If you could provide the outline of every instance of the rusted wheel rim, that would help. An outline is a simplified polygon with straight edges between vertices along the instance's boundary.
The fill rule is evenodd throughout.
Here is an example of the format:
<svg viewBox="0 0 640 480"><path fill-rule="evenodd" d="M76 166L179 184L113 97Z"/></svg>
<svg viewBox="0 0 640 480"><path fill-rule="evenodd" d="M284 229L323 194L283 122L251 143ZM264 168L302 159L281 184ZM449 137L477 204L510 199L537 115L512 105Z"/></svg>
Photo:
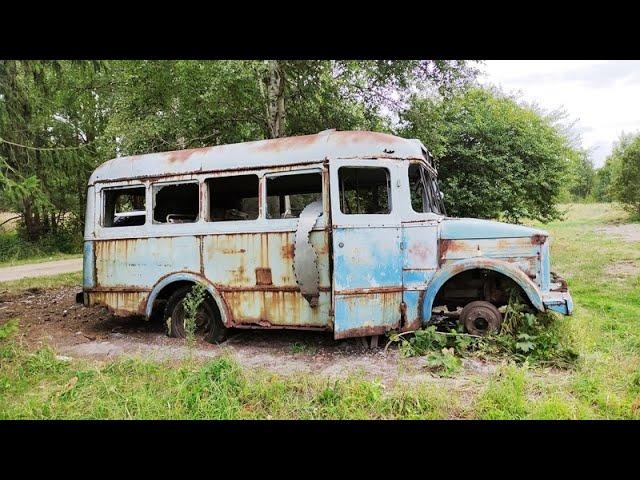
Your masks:
<svg viewBox="0 0 640 480"><path fill-rule="evenodd" d="M463 308L460 319L466 329L470 334L483 336L488 334L497 332L500 328L502 320L502 315L494 305L488 302L481 301L472 302Z"/></svg>

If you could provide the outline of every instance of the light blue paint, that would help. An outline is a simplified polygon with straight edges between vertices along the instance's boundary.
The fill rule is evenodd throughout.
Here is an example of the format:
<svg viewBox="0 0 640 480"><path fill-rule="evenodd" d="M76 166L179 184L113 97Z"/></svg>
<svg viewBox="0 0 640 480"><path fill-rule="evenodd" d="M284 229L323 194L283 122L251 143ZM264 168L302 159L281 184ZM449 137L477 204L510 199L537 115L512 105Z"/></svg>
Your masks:
<svg viewBox="0 0 640 480"><path fill-rule="evenodd" d="M154 284L160 278L177 271L200 271L200 259L198 239L193 236L182 236L165 238L146 238L127 242L126 240L105 242L95 247L102 254L97 256L97 270L98 284L102 287L125 285L129 286L148 287Z"/></svg>
<svg viewBox="0 0 640 480"><path fill-rule="evenodd" d="M406 323L409 324L413 323L419 320L422 324L423 320L420 316L420 296L423 291L415 290L405 290L403 293L403 300L406 306Z"/></svg>
<svg viewBox="0 0 640 480"><path fill-rule="evenodd" d="M379 294L374 293L354 295L335 295L335 323L334 330L339 338L342 331L364 328L382 328L391 329L399 326L401 317L400 306L402 299L402 292L398 292Z"/></svg>
<svg viewBox="0 0 640 480"><path fill-rule="evenodd" d="M411 270L403 270L403 288L410 290L423 290L428 283L429 283L436 272L436 270L420 270L415 269Z"/></svg>
<svg viewBox="0 0 640 480"><path fill-rule="evenodd" d="M334 310L334 330L336 337L340 338L340 333L345 331L366 328L390 326L399 322L402 293L400 289L402 282L402 257L400 253L400 229L392 227L377 228L359 227L341 227L334 230L333 238L335 303ZM397 287L397 292L368 292L361 289L375 289Z"/></svg>
<svg viewBox="0 0 640 480"><path fill-rule="evenodd" d="M540 270L540 286L542 291L548 291L550 287L550 252L549 243L547 240L541 247Z"/></svg>
<svg viewBox="0 0 640 480"><path fill-rule="evenodd" d="M83 247L83 288L86 289L92 288L95 286L94 277L95 270L94 269L94 246L93 241L85 241Z"/></svg>
<svg viewBox="0 0 640 480"><path fill-rule="evenodd" d="M335 229L333 242L335 289L337 294L345 290L382 287L400 287L402 280L402 259L400 255L400 228L354 228L346 227Z"/></svg>
<svg viewBox="0 0 640 480"><path fill-rule="evenodd" d="M445 218L441 224L441 239L473 239L477 238L481 239L519 237L529 237L533 235L541 235L548 236L548 232L530 227L487 220L467 218Z"/></svg>

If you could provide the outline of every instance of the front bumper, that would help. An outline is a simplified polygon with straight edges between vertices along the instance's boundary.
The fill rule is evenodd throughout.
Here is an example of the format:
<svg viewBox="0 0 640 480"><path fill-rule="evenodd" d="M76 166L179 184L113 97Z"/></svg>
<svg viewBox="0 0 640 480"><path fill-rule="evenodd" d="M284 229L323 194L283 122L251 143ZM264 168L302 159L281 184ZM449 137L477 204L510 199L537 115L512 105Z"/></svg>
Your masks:
<svg viewBox="0 0 640 480"><path fill-rule="evenodd" d="M569 291L552 291L543 293L542 300L545 308L565 315L571 315L573 311L573 301Z"/></svg>

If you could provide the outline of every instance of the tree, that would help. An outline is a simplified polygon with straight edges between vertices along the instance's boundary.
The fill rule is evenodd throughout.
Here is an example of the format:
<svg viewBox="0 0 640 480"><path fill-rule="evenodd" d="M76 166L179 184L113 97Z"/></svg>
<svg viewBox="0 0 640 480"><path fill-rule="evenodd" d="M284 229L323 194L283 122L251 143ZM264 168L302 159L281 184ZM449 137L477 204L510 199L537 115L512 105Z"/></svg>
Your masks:
<svg viewBox="0 0 640 480"><path fill-rule="evenodd" d="M24 236L29 240L37 240L51 233L56 234L69 217L79 227L85 203L86 179L96 164L97 144L93 142L101 133L104 121L100 97L95 90L101 73L98 62L17 61L0 61L0 162L0 207L20 212Z"/></svg>
<svg viewBox="0 0 640 480"><path fill-rule="evenodd" d="M96 165L116 156L199 147L292 135L315 133L325 128L391 130L391 124L382 112L400 111L406 98L405 91L431 89L447 94L472 79L476 73L469 63L455 61L276 61L0 61L0 153L0 208L21 212L23 228L21 232L27 240L38 240L69 226L77 233L81 229L88 176Z"/></svg>
<svg viewBox="0 0 640 480"><path fill-rule="evenodd" d="M613 197L624 205L626 209L636 216L640 217L640 134L633 136L622 136L612 153L612 161L615 166L611 186L611 190Z"/></svg>
<svg viewBox="0 0 640 480"><path fill-rule="evenodd" d="M570 156L576 154L569 141L556 127L557 118L546 115L532 108L518 104L515 100L492 89L471 88L449 96L412 97L410 108L400 116L405 124L402 132L404 136L420 138L438 160L438 167L448 213L457 216L468 216L484 218L502 218L511 221L527 218L547 221L558 217L557 201L567 177Z"/></svg>
<svg viewBox="0 0 640 480"><path fill-rule="evenodd" d="M616 166L614 160L610 157L608 157L603 166L595 171L595 176L593 190L593 196L596 201L603 202L611 202L615 199L612 196L611 185Z"/></svg>
<svg viewBox="0 0 640 480"><path fill-rule="evenodd" d="M566 191L569 201L584 200L592 195L596 179L596 173L593 164L586 151L576 149L568 154L568 173L566 187Z"/></svg>

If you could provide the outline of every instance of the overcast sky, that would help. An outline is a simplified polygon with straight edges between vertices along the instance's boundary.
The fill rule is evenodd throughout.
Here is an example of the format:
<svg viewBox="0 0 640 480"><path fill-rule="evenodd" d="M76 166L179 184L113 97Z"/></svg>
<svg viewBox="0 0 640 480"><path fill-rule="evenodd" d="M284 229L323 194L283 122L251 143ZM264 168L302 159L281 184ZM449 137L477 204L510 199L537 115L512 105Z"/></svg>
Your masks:
<svg viewBox="0 0 640 480"><path fill-rule="evenodd" d="M505 92L518 94L518 97L528 102L534 102L548 110L563 107L568 114L568 120L577 120L576 129L581 135L583 147L589 149L595 166L600 168L611 151L612 145L618 138L621 132L640 132L640 61L492 61L485 62L481 69L483 73L480 77L480 82L500 85Z"/></svg>

